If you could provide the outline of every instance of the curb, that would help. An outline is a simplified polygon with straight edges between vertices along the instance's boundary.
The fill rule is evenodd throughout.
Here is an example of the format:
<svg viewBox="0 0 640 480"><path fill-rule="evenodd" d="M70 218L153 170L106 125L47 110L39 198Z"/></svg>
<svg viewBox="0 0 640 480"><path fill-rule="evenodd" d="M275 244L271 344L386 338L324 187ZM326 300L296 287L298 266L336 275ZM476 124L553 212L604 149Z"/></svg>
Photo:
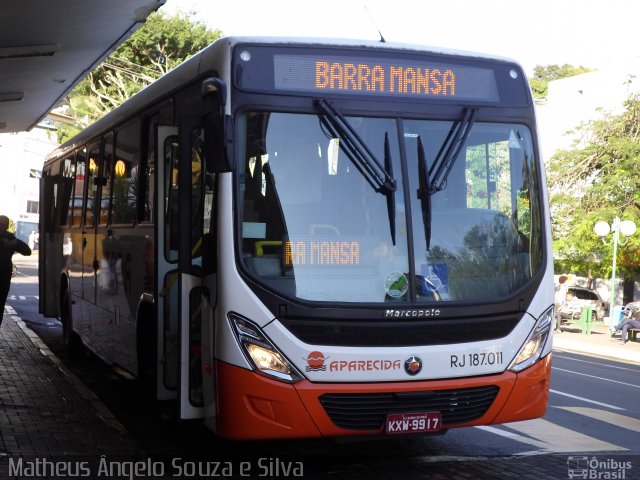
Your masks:
<svg viewBox="0 0 640 480"><path fill-rule="evenodd" d="M556 344L554 339L553 351L572 353L592 357L608 360L622 362L634 365L640 365L640 360L617 354L612 354L606 351L586 350L583 346L574 344L561 342L561 344Z"/></svg>

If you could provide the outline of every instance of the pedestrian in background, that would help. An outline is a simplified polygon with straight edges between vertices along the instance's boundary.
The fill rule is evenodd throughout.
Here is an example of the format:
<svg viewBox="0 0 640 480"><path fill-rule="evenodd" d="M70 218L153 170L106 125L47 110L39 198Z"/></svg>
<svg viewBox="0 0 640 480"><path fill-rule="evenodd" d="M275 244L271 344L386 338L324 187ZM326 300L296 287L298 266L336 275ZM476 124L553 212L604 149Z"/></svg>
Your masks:
<svg viewBox="0 0 640 480"><path fill-rule="evenodd" d="M8 216L0 215L0 306L2 314L2 318L0 318L0 324L1 324L4 312L4 308L10 287L12 275L12 258L14 253L19 253L26 256L31 255L31 249L26 243L16 238L12 233L8 232L9 220Z"/></svg>
<svg viewBox="0 0 640 480"><path fill-rule="evenodd" d="M640 302L633 302L626 305L624 313L624 320L613 328L617 331L621 331L621 338L620 340L622 344L628 343L627 334L629 329L640 329Z"/></svg>

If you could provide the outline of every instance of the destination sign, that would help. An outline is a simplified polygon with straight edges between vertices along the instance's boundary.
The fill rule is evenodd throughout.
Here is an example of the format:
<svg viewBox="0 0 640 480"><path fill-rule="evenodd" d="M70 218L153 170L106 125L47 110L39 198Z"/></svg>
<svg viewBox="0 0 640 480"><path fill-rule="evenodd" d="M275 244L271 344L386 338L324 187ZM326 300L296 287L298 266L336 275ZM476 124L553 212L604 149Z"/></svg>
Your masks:
<svg viewBox="0 0 640 480"><path fill-rule="evenodd" d="M303 55L274 55L274 86L276 90L283 90L307 92L344 93L348 94L435 98L449 100L459 99L498 102L498 94L493 70L468 66L436 62L408 61L401 57L395 60L381 58Z"/></svg>
<svg viewBox="0 0 640 480"><path fill-rule="evenodd" d="M339 48L295 48L260 46L247 46L238 48L235 58L236 66L234 78L238 87L248 91L320 95L334 94L383 97L465 102L496 103L503 101L502 92L505 88L509 102L516 98L511 96L515 88L520 96L522 81L513 82L520 74L509 77L516 72L512 66L497 62L484 60L448 58L442 55L405 51L393 51L367 52L360 55Z"/></svg>
<svg viewBox="0 0 640 480"><path fill-rule="evenodd" d="M307 44L248 44L237 44L233 54L233 72L231 76L234 87L242 91L269 94L303 95L315 97L335 96L388 99L459 104L490 104L503 106L528 107L532 106L531 89L520 66L511 61L470 54L459 55L404 48L392 49L383 45L354 47Z"/></svg>
<svg viewBox="0 0 640 480"><path fill-rule="evenodd" d="M456 96L456 75L452 69L448 68L444 71L436 67L432 68L407 65L405 66L342 62L315 61L315 88L319 90L338 90L352 92L386 92L404 94Z"/></svg>

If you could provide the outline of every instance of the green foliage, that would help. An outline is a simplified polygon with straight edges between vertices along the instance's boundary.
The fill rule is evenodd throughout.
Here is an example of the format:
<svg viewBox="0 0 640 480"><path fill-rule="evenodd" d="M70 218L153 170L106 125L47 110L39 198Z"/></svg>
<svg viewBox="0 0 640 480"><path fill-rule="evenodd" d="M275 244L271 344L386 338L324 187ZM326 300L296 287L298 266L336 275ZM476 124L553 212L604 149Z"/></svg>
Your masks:
<svg viewBox="0 0 640 480"><path fill-rule="evenodd" d="M465 175L467 179L467 206L473 208L488 208L489 204L494 209L501 211L507 215L511 214L511 193L509 173L510 157L507 140L486 144L480 144L468 147L466 152L467 162L467 171Z"/></svg>
<svg viewBox="0 0 640 480"><path fill-rule="evenodd" d="M530 81L531 87L533 92L534 98L543 98L547 96L548 90L548 83L551 81L573 76L589 72L591 70L582 66L573 66L568 64L560 65L551 65L543 66L539 65L534 68L534 74Z"/></svg>
<svg viewBox="0 0 640 480"><path fill-rule="evenodd" d="M534 98L546 98L548 91L548 82L542 80L537 78L530 78L530 84Z"/></svg>
<svg viewBox="0 0 640 480"><path fill-rule="evenodd" d="M77 125L65 126L58 130L58 141L63 142L119 105L143 88L175 67L220 37L222 33L218 30L212 31L205 26L182 15L167 17L159 11L149 16L144 25L119 47L98 67L76 86L67 99L68 109L66 114L78 119Z"/></svg>
<svg viewBox="0 0 640 480"><path fill-rule="evenodd" d="M63 143L72 138L82 130L82 126L78 123L73 125L62 123L58 125L57 124L55 134L59 143Z"/></svg>
<svg viewBox="0 0 640 480"><path fill-rule="evenodd" d="M581 74L592 70L582 66L576 66L565 64L561 66L555 64L553 65L541 66L539 65L534 68L534 78L547 82Z"/></svg>
<svg viewBox="0 0 640 480"><path fill-rule="evenodd" d="M640 227L640 178L638 171L640 156L640 96L633 96L625 102L626 111L618 115L607 114L603 119L590 122L579 127L578 133L582 135L581 142L572 149L558 152L552 157L549 168L549 184L551 195L554 245L557 271L569 271L582 274L592 271L594 275L605 277L610 274L613 250L611 245L612 235L608 236L606 245L594 232L593 228L596 222L602 220L611 224L616 215L622 220L632 220ZM627 245L619 249L617 267L622 275L632 275L640 272L640 236L638 232L630 237Z"/></svg>

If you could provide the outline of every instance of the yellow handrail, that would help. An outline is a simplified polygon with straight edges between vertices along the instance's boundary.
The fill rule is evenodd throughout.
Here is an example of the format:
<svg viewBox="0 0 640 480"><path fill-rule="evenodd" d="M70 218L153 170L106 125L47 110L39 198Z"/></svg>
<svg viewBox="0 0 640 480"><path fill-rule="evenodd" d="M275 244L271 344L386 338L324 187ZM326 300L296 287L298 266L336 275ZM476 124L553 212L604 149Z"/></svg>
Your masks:
<svg viewBox="0 0 640 480"><path fill-rule="evenodd" d="M265 246L282 246L282 241L269 240L265 240L263 241L257 241L255 244L255 255L258 256L262 256L264 255L264 251L263 251Z"/></svg>

